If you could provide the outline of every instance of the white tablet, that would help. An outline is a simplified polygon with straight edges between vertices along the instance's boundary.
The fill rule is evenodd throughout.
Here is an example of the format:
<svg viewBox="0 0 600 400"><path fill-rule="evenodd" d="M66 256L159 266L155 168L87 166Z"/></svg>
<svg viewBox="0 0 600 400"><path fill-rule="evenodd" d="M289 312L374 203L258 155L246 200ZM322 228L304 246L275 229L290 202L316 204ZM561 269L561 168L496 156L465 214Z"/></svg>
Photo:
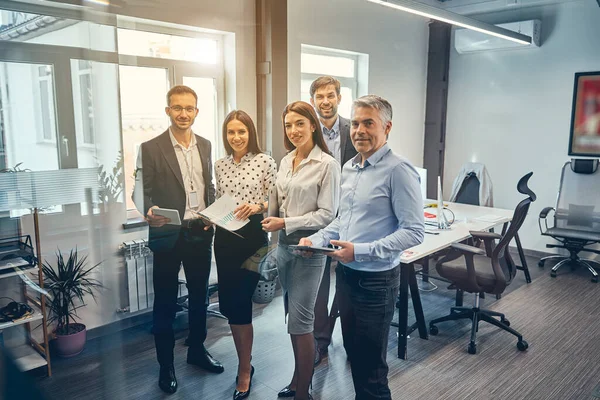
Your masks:
<svg viewBox="0 0 600 400"><path fill-rule="evenodd" d="M167 224L176 225L181 225L181 221L180 216L178 211L174 209L158 208L153 208L152 210L155 215L159 215L170 219L171 221Z"/></svg>

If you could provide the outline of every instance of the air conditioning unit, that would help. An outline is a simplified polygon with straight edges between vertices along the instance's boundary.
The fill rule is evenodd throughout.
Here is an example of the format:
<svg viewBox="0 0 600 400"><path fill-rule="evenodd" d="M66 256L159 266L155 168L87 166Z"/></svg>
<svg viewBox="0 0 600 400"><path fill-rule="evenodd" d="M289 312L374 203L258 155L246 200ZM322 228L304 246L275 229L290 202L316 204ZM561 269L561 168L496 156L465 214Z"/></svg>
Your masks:
<svg viewBox="0 0 600 400"><path fill-rule="evenodd" d="M464 54L476 52L487 51L508 50L539 47L540 43L541 21L537 20L530 20L503 24L497 24L496 26L532 37L532 44L522 44L505 39L468 29L455 29L454 44L456 51L460 54Z"/></svg>

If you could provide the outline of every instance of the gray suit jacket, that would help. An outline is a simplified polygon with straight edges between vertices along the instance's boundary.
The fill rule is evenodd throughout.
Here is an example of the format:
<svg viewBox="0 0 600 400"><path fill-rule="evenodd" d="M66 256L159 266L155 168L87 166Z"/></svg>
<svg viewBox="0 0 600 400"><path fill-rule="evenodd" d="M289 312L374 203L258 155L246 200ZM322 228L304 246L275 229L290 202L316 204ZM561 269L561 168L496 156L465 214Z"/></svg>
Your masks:
<svg viewBox="0 0 600 400"><path fill-rule="evenodd" d="M352 143L350 136L350 120L344 118L340 116L339 119L340 135L341 141L340 143L342 166L349 160L356 156L357 152Z"/></svg>
<svg viewBox="0 0 600 400"><path fill-rule="evenodd" d="M143 184L143 210L144 214L153 206L178 210L181 220L183 220L186 206L186 195L181 170L167 129L162 135L141 144L141 168L137 173L142 175L141 180ZM212 179L211 142L195 134L198 149L202 163L204 186L204 198L206 207L215 201L215 190ZM177 240L181 227L174 225L166 225L159 228L149 227L149 246L153 251L170 250Z"/></svg>

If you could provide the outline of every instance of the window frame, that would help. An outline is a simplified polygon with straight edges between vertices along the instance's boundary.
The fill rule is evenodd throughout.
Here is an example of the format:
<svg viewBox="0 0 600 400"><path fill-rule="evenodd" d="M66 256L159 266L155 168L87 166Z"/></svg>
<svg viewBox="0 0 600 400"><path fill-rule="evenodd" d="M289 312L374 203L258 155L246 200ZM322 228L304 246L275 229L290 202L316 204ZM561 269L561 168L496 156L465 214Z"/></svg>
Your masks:
<svg viewBox="0 0 600 400"><path fill-rule="evenodd" d="M301 55L306 54L320 55L324 56L350 59L354 61L354 69L352 78L335 75L330 75L339 80L342 87L349 87L352 92L352 98L355 99L358 97L359 83L359 71L360 65L359 58L359 54L352 52L334 49L319 47L306 44L301 44ZM308 80L312 81L325 74L303 72L301 69L301 81Z"/></svg>

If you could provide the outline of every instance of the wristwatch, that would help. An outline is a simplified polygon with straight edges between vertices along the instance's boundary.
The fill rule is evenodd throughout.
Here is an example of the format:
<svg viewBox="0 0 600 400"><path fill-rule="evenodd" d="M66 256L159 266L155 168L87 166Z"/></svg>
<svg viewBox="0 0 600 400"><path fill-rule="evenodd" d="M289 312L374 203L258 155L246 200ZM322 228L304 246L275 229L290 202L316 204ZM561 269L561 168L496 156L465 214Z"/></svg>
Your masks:
<svg viewBox="0 0 600 400"><path fill-rule="evenodd" d="M259 206L259 210L258 214L263 214L266 210L265 205L264 207L264 203L260 202L262 203L258 204Z"/></svg>

